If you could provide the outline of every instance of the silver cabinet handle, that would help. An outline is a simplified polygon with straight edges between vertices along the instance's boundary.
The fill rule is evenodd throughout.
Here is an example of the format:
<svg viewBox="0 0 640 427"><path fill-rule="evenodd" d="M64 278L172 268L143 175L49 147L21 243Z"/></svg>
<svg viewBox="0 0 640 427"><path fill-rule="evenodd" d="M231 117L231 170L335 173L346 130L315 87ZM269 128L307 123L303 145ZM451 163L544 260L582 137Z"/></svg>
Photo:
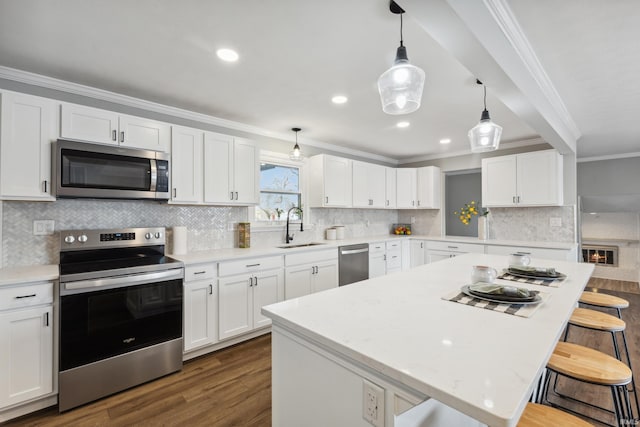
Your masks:
<svg viewBox="0 0 640 427"><path fill-rule="evenodd" d="M517 203L520 203L520 196L517 196Z"/></svg>
<svg viewBox="0 0 640 427"><path fill-rule="evenodd" d="M383 261L384 259L386 262L387 258L386 253L383 257Z"/></svg>
<svg viewBox="0 0 640 427"><path fill-rule="evenodd" d="M249 264L245 266L248 268L253 267L260 266L260 263L255 263L257 264Z"/></svg>
<svg viewBox="0 0 640 427"><path fill-rule="evenodd" d="M125 138L125 133L126 132L122 131L121 132L120 142L124 142Z"/></svg>
<svg viewBox="0 0 640 427"><path fill-rule="evenodd" d="M258 282L258 278L254 276L254 281L255 279L254 283L254 287L255 285L257 288Z"/></svg>
<svg viewBox="0 0 640 427"><path fill-rule="evenodd" d="M329 203L329 199L327 195L325 198L326 199L326 203Z"/></svg>
<svg viewBox="0 0 640 427"><path fill-rule="evenodd" d="M48 184L47 180L44 180L43 183L43 187L44 191L42 192L47 193L47 184Z"/></svg>
<svg viewBox="0 0 640 427"><path fill-rule="evenodd" d="M213 293L213 288L212 284L209 284L209 294L212 295Z"/></svg>
<svg viewBox="0 0 640 427"><path fill-rule="evenodd" d="M456 246L447 246L447 248L454 249L458 249L458 247Z"/></svg>
<svg viewBox="0 0 640 427"><path fill-rule="evenodd" d="M176 188L173 188L173 198L176 198L177 196L177 192Z"/></svg>
<svg viewBox="0 0 640 427"><path fill-rule="evenodd" d="M117 131L114 129L112 132L112 139L113 141L117 141Z"/></svg>
<svg viewBox="0 0 640 427"><path fill-rule="evenodd" d="M44 324L47 328L49 325L49 314L47 311L44 315Z"/></svg>
<svg viewBox="0 0 640 427"><path fill-rule="evenodd" d="M197 271L199 272L195 272L192 274L197 275L204 274L206 271Z"/></svg>
<svg viewBox="0 0 640 427"><path fill-rule="evenodd" d="M420 200L417 201L417 206L420 206Z"/></svg>
<svg viewBox="0 0 640 427"><path fill-rule="evenodd" d="M29 294L31 295L26 295L16 296L15 299L20 299L36 297L36 294Z"/></svg>
<svg viewBox="0 0 640 427"><path fill-rule="evenodd" d="M386 206L389 206L390 205L390 201L388 200L386 200Z"/></svg>
<svg viewBox="0 0 640 427"><path fill-rule="evenodd" d="M512 199L512 201L515 205L516 201L516 196L513 196Z"/></svg>
<svg viewBox="0 0 640 427"><path fill-rule="evenodd" d="M415 206L415 201L412 200L412 206Z"/></svg>
<svg viewBox="0 0 640 427"><path fill-rule="evenodd" d="M249 282L249 286L252 287L253 285L253 279L251 276L248 280Z"/></svg>
<svg viewBox="0 0 640 427"><path fill-rule="evenodd" d="M423 248L423 242L421 242L421 244L420 248Z"/></svg>
<svg viewBox="0 0 640 427"><path fill-rule="evenodd" d="M235 193L235 200L239 200L239 196L237 190Z"/></svg>

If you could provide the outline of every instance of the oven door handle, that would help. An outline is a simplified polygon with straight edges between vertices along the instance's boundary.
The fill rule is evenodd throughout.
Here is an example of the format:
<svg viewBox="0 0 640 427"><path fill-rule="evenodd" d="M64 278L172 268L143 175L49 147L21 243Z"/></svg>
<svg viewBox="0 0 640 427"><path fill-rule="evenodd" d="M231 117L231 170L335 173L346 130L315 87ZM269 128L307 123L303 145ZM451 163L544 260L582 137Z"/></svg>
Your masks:
<svg viewBox="0 0 640 427"><path fill-rule="evenodd" d="M100 287L113 287L115 284L117 287L126 286L157 281L163 281L183 278L183 269L173 269L171 270L157 272L126 275L114 277L79 281L64 283L64 289L69 290L88 289Z"/></svg>

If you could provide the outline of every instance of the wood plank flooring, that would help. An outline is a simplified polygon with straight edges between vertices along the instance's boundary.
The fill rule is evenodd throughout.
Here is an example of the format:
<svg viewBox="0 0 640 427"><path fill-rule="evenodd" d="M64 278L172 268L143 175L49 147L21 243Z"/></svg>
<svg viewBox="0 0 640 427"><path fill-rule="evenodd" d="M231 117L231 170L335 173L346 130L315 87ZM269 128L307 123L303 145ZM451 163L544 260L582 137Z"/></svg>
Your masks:
<svg viewBox="0 0 640 427"><path fill-rule="evenodd" d="M83 406L59 415L55 406L6 423L6 426L167 426L241 426L266 427L271 426L271 339L269 334L244 343L186 362L182 371ZM630 308L623 311L623 317L627 324L627 335L633 366L640 368L640 291L637 283L593 278L587 285L630 300ZM586 345L612 354L610 335L576 328L570 331L569 341ZM598 404L610 406L610 395L607 389L566 381L562 386L566 393L584 397ZM578 407L581 412L588 413L583 407Z"/></svg>

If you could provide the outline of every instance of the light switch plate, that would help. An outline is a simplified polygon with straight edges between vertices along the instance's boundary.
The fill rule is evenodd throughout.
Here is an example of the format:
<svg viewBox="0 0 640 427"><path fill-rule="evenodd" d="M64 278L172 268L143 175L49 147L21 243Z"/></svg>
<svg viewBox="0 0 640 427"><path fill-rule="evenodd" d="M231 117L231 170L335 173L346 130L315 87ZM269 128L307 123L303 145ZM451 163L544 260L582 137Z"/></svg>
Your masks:
<svg viewBox="0 0 640 427"><path fill-rule="evenodd" d="M54 232L54 228L55 224L54 220L33 220L33 235L52 235Z"/></svg>
<svg viewBox="0 0 640 427"><path fill-rule="evenodd" d="M562 219L559 217L550 217L550 226L553 227L561 227L562 225Z"/></svg>

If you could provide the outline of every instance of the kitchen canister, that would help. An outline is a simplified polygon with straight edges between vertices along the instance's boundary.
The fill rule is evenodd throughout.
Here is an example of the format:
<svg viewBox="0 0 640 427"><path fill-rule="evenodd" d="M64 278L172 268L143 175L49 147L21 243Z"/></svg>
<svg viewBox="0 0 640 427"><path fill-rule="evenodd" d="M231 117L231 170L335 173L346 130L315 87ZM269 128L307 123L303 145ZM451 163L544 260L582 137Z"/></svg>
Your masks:
<svg viewBox="0 0 640 427"><path fill-rule="evenodd" d="M337 232L335 228L329 228L327 229L326 230L326 240L336 240L337 236Z"/></svg>
<svg viewBox="0 0 640 427"><path fill-rule="evenodd" d="M250 248L250 222L239 222L238 225L238 248Z"/></svg>
<svg viewBox="0 0 640 427"><path fill-rule="evenodd" d="M336 239L341 240L345 238L345 227L343 226L335 226L333 227L336 231Z"/></svg>
<svg viewBox="0 0 640 427"><path fill-rule="evenodd" d="M176 226L172 228L173 234L173 241L172 254L187 254L187 227L183 226Z"/></svg>

